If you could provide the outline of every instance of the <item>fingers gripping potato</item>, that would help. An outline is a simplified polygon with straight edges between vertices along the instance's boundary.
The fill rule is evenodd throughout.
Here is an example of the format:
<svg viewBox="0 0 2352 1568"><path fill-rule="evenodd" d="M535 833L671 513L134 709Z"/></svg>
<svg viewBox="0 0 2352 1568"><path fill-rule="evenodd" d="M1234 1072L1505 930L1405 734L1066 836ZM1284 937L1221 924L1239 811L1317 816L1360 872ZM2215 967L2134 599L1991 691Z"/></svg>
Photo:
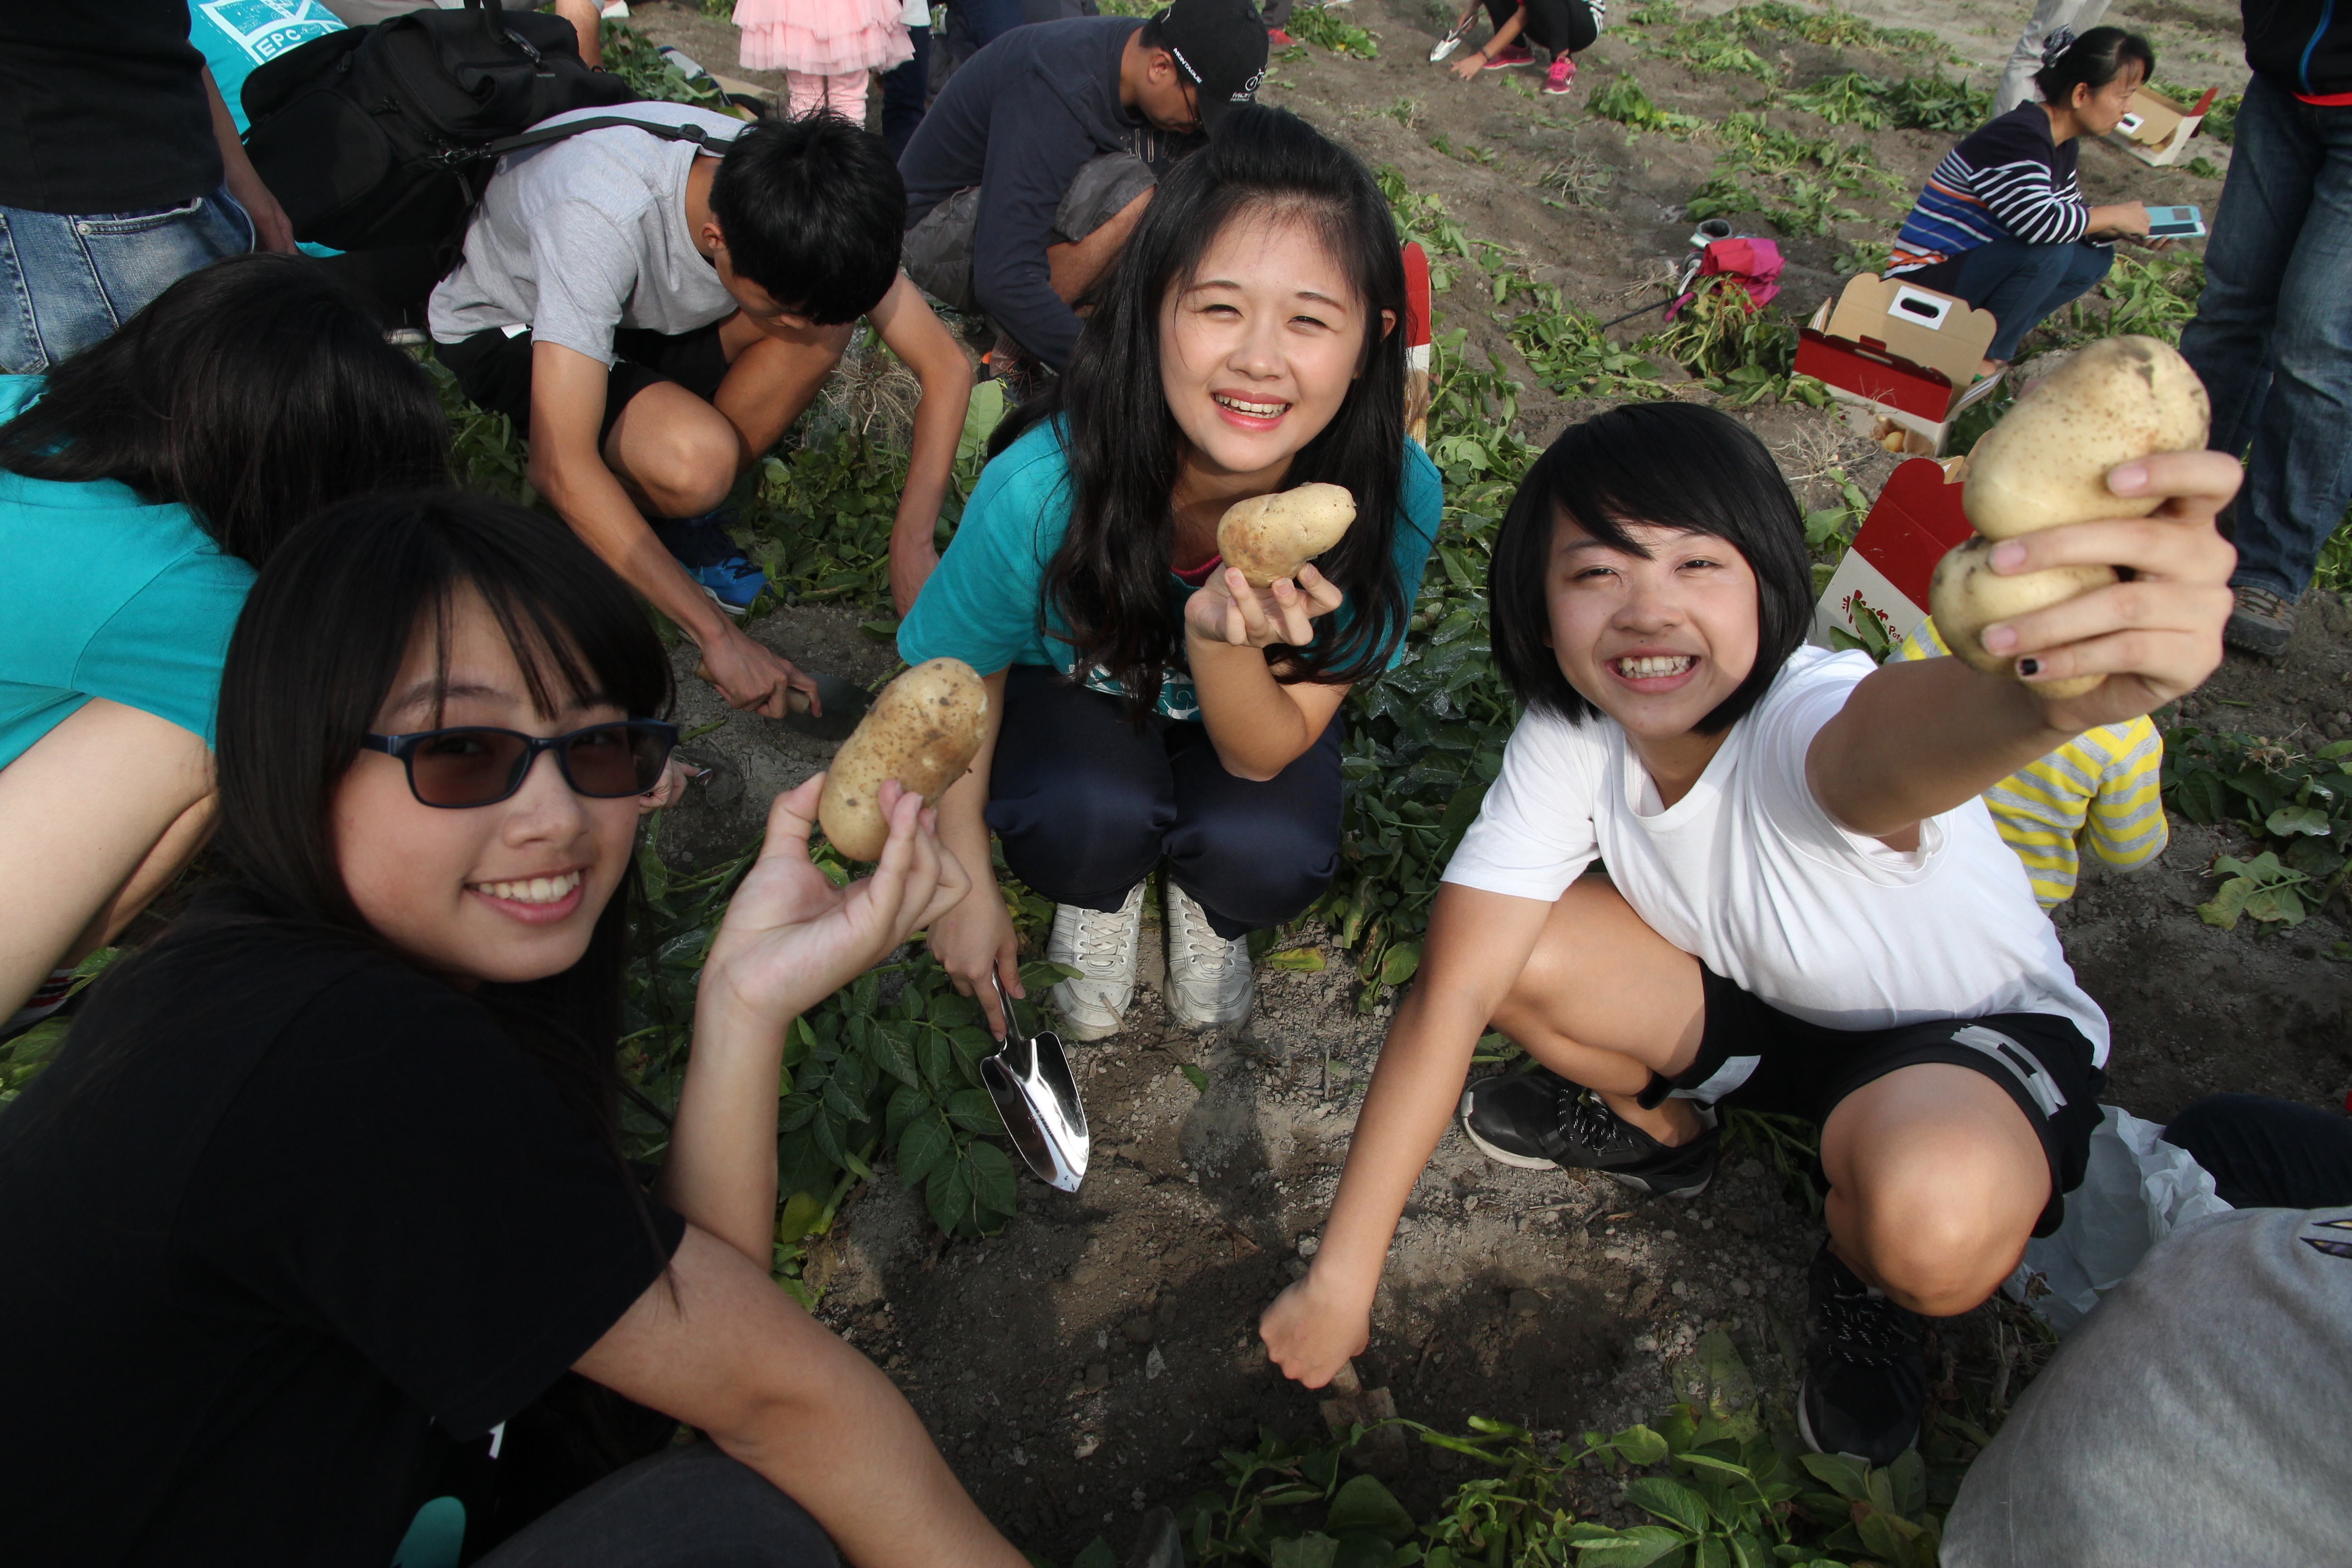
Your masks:
<svg viewBox="0 0 2352 1568"><path fill-rule="evenodd" d="M1238 502L1223 513L1216 534L1223 562L1241 570L1251 586L1264 588L1279 579L1295 577L1300 567L1336 545L1354 519L1356 510L1352 496L1343 486L1313 483Z"/></svg>
<svg viewBox="0 0 2352 1568"><path fill-rule="evenodd" d="M2162 498L2119 498L2108 488L2107 474L2117 466L2158 453L2201 448L2207 438L2210 408L2203 384L2176 350L2151 337L2123 336L2094 342L2027 393L1971 451L1962 500L1964 510L1979 536L1948 552L1935 572L1928 598L1936 625L1955 654L1980 671L2015 676L2012 659L1984 649L1979 636L1986 627L2117 581L2112 568L2074 566L2006 577L1990 571L1989 559L1993 542L2073 523L2149 514ZM2093 676L2033 682L2035 689L2054 700L2081 696L2104 678Z"/></svg>
<svg viewBox="0 0 2352 1568"><path fill-rule="evenodd" d="M882 781L894 778L931 807L969 766L985 738L986 689L973 668L959 660L941 658L904 671L886 688L834 758L819 803L819 823L833 844L852 860L872 861L880 856L889 831L877 797Z"/></svg>

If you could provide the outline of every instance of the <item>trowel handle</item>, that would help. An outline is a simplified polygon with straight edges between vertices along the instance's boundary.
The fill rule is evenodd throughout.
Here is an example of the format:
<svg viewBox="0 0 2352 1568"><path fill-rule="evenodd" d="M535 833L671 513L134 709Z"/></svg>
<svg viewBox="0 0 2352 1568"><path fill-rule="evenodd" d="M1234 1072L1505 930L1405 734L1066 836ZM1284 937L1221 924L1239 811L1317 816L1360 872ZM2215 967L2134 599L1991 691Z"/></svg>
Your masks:
<svg viewBox="0 0 2352 1568"><path fill-rule="evenodd" d="M797 714L803 714L811 711L812 702L807 694L795 688L787 689L785 700L788 711ZM698 660L694 674L707 683L715 684L715 678L707 662Z"/></svg>

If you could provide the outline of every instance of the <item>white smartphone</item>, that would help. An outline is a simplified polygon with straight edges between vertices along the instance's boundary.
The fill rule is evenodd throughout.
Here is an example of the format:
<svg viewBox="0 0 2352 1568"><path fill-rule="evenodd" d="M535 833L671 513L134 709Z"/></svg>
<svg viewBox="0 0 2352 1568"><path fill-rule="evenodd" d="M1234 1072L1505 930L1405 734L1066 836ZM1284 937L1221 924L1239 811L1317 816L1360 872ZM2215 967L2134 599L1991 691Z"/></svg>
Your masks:
<svg viewBox="0 0 2352 1568"><path fill-rule="evenodd" d="M2200 208L2194 205L2158 205L2147 208L2150 219L2149 237L2155 238L2200 237L2208 233Z"/></svg>

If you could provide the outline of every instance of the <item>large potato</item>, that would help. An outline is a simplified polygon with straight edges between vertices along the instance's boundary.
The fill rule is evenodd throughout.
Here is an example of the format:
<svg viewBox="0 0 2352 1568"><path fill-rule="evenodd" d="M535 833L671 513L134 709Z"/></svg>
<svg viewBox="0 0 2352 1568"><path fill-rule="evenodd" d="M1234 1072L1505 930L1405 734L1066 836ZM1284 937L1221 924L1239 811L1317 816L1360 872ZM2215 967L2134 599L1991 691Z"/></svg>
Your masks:
<svg viewBox="0 0 2352 1568"><path fill-rule="evenodd" d="M1964 510L1979 534L1998 540L2078 521L2147 515L2159 504L2159 498L2122 499L2109 492L2105 476L2120 464L2157 453L2202 448L2210 427L2210 403L2200 381L2177 351L2152 337L2121 336L2094 342L2027 392L1970 452L1963 495Z"/></svg>
<svg viewBox="0 0 2352 1568"><path fill-rule="evenodd" d="M1352 496L1343 486L1312 483L1237 502L1223 514L1217 530L1218 543L1224 563L1240 568L1252 586L1263 588L1282 578L1295 577L1299 568L1337 544L1353 521L1356 510Z"/></svg>
<svg viewBox="0 0 2352 1568"><path fill-rule="evenodd" d="M2065 566L2019 575L2000 575L1991 571L1987 560L1995 542L1978 537L1950 550L1937 564L1929 589L1930 610L1937 631L1955 656L1984 673L2015 677L2013 656L1994 655L1984 648L1979 636L1988 626L2072 598L2084 592L2118 581L2118 574L2108 566ZM2095 675L2032 682L2033 690L2057 700L2076 697L2099 685L2105 676Z"/></svg>
<svg viewBox="0 0 2352 1568"><path fill-rule="evenodd" d="M829 840L847 858L864 862L877 859L887 838L887 824L877 801L880 783L893 777L931 806L969 767L984 739L988 696L982 681L970 665L942 657L904 671L886 688L835 757L819 800L819 821Z"/></svg>

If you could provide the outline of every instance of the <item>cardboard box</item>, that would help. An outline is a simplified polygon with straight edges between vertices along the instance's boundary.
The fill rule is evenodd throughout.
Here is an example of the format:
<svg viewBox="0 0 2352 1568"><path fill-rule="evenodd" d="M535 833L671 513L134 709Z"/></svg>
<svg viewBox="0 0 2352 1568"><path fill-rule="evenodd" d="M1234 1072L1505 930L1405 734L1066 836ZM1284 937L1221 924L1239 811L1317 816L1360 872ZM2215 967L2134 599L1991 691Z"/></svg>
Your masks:
<svg viewBox="0 0 2352 1568"><path fill-rule="evenodd" d="M2144 85L2136 90L2123 122L2105 140L2143 163L2158 167L2179 163L2186 157L2188 145L2219 91L2210 87L2193 106L2184 105Z"/></svg>
<svg viewBox="0 0 2352 1568"><path fill-rule="evenodd" d="M1852 279L1835 301L1825 301L1801 331L1794 370L1822 381L1841 402L1877 418L1885 418L1919 435L1931 454L1940 454L1954 417L1997 385L1997 379L1977 382L1977 370L1998 327L1994 316L1957 298L1896 279L1864 272ZM1867 432L1871 422L1856 422Z"/></svg>
<svg viewBox="0 0 2352 1568"><path fill-rule="evenodd" d="M1811 641L1829 647L1832 627L1872 642L1860 629L1864 617L1874 619L1888 646L1898 644L1927 616L1927 590L1935 567L1947 552L1974 532L1961 507L1963 458L1942 462L1916 457L1899 465L1891 476L1816 605Z"/></svg>

